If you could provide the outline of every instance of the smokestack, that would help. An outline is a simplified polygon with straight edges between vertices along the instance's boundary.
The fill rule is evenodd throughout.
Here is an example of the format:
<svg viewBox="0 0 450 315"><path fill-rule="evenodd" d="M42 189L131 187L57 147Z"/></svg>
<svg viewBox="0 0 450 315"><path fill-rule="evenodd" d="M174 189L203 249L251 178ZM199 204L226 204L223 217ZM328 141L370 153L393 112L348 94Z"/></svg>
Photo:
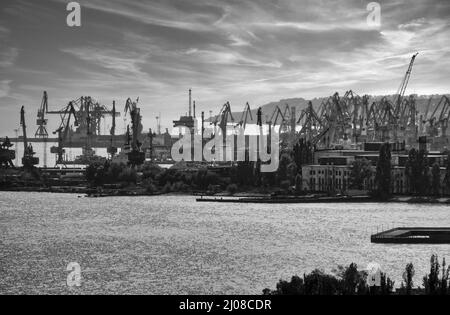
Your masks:
<svg viewBox="0 0 450 315"><path fill-rule="evenodd" d="M196 118L196 103L194 100L193 105L193 110L194 118Z"/></svg>
<svg viewBox="0 0 450 315"><path fill-rule="evenodd" d="M189 89L189 117L192 117L192 91L193 90Z"/></svg>

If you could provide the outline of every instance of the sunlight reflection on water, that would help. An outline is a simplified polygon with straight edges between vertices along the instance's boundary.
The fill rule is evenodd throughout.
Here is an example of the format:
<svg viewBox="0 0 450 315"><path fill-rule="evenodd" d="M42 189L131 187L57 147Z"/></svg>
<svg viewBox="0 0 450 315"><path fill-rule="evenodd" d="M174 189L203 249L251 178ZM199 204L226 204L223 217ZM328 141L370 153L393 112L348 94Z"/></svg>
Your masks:
<svg viewBox="0 0 450 315"><path fill-rule="evenodd" d="M329 272L338 265L347 265L354 261L362 268L375 261L400 285L403 267L410 262L414 263L416 271L416 285L421 284L421 279L429 267L429 259L432 253L449 257L450 245L378 245L370 243L370 234L376 231L376 226L450 226L449 206L394 204L338 204L284 205L219 204L195 203L195 197L173 196L94 199L80 198L76 195L33 193L0 193L1 262L0 293L77 294L260 294L265 287L275 288L276 281L319 268ZM82 288L66 287L67 265L71 262L78 262L82 269Z"/></svg>

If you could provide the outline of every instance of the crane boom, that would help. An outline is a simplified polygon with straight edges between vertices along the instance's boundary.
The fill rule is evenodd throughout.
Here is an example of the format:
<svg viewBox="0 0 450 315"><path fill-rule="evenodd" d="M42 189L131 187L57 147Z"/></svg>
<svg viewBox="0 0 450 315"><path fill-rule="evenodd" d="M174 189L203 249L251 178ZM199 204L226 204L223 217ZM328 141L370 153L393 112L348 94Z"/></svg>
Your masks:
<svg viewBox="0 0 450 315"><path fill-rule="evenodd" d="M24 148L24 152L26 152L28 147L28 143L26 130L25 113L24 107L23 105L21 109L20 120L20 124L22 127L23 138Z"/></svg>
<svg viewBox="0 0 450 315"><path fill-rule="evenodd" d="M409 65L408 69L404 78L401 84L397 93L398 97L397 96L396 107L396 113L397 115L400 111L401 104L407 88L411 75L415 60L419 53L417 53L413 55Z"/></svg>

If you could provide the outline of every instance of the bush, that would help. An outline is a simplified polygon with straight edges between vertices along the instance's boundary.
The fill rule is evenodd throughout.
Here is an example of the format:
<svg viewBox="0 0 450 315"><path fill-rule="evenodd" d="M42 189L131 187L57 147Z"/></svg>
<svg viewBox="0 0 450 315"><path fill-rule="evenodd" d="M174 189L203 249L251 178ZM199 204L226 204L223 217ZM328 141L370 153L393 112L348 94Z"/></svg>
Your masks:
<svg viewBox="0 0 450 315"><path fill-rule="evenodd" d="M282 181L280 184L280 188L285 191L288 191L290 189L291 185L290 181L288 180L284 180L286 181Z"/></svg>
<svg viewBox="0 0 450 315"><path fill-rule="evenodd" d="M116 183L120 181L119 179L122 172L128 167L124 164L122 164L114 163L110 165L108 170L107 171L107 181L110 183Z"/></svg>
<svg viewBox="0 0 450 315"><path fill-rule="evenodd" d="M154 184L152 179L148 178L144 180L142 184L148 194L155 194L153 193L157 192L157 188Z"/></svg>
<svg viewBox="0 0 450 315"><path fill-rule="evenodd" d="M129 168L125 168L120 174L118 178L120 182L132 183L136 184L137 180L137 173L135 169Z"/></svg>
<svg viewBox="0 0 450 315"><path fill-rule="evenodd" d="M235 184L231 184L227 186L227 191L232 195L234 195L238 190L238 186Z"/></svg>
<svg viewBox="0 0 450 315"><path fill-rule="evenodd" d="M168 183L163 187L162 192L168 194L166 193L170 193L172 190L172 185L171 187L170 183Z"/></svg>
<svg viewBox="0 0 450 315"><path fill-rule="evenodd" d="M143 175L143 179L145 179L149 178L154 179L159 175L164 172L166 171L154 163L145 163L139 170Z"/></svg>

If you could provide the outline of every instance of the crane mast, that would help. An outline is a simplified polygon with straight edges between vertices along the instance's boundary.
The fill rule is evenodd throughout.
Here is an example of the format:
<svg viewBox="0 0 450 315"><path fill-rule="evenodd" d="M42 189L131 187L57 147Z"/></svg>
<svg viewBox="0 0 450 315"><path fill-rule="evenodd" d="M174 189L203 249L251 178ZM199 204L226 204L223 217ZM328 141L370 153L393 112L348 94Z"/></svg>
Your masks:
<svg viewBox="0 0 450 315"><path fill-rule="evenodd" d="M408 69L404 78L397 93L396 110L396 115L398 115L401 109L401 105L410 79L415 60L419 53L417 53L413 55L409 65Z"/></svg>
<svg viewBox="0 0 450 315"><path fill-rule="evenodd" d="M39 158L34 157L35 153L31 144L28 144L27 133L26 129L25 114L24 106L22 106L20 114L20 124L22 127L23 136L24 150L24 154L22 159L22 163L25 169L31 169L35 167L35 166L39 164Z"/></svg>

